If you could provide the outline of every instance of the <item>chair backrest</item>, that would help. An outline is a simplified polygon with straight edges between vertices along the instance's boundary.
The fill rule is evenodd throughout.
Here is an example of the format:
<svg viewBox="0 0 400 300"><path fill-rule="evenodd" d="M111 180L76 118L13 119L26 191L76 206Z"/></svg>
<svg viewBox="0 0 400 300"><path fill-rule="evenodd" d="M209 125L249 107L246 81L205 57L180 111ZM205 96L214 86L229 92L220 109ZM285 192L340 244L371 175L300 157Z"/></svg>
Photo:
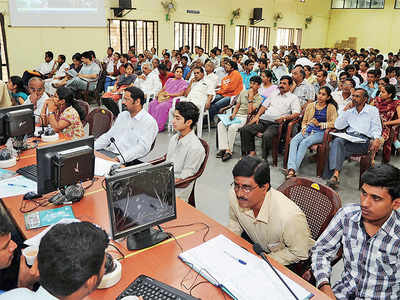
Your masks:
<svg viewBox="0 0 400 300"><path fill-rule="evenodd" d="M111 128L113 120L113 113L105 108L94 108L89 114L87 118L87 122L89 123L89 135L94 135L95 138L97 138L101 135L106 132Z"/></svg>
<svg viewBox="0 0 400 300"><path fill-rule="evenodd" d="M85 113L85 119L83 120L81 120L84 127L86 125L87 121L88 113L89 115L90 105L88 103L82 100L76 100L76 101L83 110Z"/></svg>
<svg viewBox="0 0 400 300"><path fill-rule="evenodd" d="M206 166L209 155L209 147L208 143L204 140L203 139L199 139L203 146L205 150L205 157L198 172L195 174L196 178L200 177L204 171L204 170Z"/></svg>
<svg viewBox="0 0 400 300"><path fill-rule="evenodd" d="M316 183L309 179L296 177L288 179L277 189L298 205L306 215L307 220L313 239L317 240L341 206L341 200L338 194L332 189L322 184Z"/></svg>

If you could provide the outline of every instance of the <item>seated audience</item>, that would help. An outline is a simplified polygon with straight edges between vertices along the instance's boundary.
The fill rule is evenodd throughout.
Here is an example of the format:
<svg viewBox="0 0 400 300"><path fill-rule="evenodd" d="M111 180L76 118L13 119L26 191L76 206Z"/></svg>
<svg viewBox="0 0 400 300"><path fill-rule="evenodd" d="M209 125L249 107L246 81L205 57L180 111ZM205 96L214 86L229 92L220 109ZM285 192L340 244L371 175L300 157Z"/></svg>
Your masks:
<svg viewBox="0 0 400 300"><path fill-rule="evenodd" d="M268 100L263 103L256 116L246 125L240 130L241 138L241 143L242 153L248 154L252 156L256 156L255 147L255 136L259 133L261 133L263 137L263 158L267 161L269 150L271 149L273 137L277 135L280 122L281 123L296 118L299 114L301 110L299 98L290 92L290 87L292 83L292 78L288 76L282 76L279 85L279 90L270 95Z"/></svg>
<svg viewBox="0 0 400 300"><path fill-rule="evenodd" d="M259 93L265 100L269 98L269 96L275 92L278 88L276 85L272 84L273 77L273 73L271 71L267 70L266 70L261 73L261 75L262 83L259 90Z"/></svg>
<svg viewBox="0 0 400 300"><path fill-rule="evenodd" d="M309 84L311 84L313 87L316 82L317 82L316 77L312 72L312 67L309 65L304 65L304 70L306 75L305 78Z"/></svg>
<svg viewBox="0 0 400 300"><path fill-rule="evenodd" d="M24 104L33 104L34 106L34 113L36 116L36 122L39 123L41 118L37 117L41 114L42 108L45 102L49 97L48 96L45 92L44 84L44 80L38 77L34 77L29 80L28 85L28 90L30 94Z"/></svg>
<svg viewBox="0 0 400 300"><path fill-rule="evenodd" d="M292 71L292 75L293 83L291 87L291 92L298 97L300 101L300 105L305 107L307 103L308 104L315 101L315 92L314 87L309 84L305 78L305 73L304 69L300 66L296 66Z"/></svg>
<svg viewBox="0 0 400 300"><path fill-rule="evenodd" d="M229 192L230 203L229 206L229 223L228 228L238 235L246 233L253 243L259 243L269 256L281 264L289 266L309 258L309 251L314 244L307 221L305 214L295 203L280 192L271 187L270 182L270 171L268 163L254 157L246 156L237 162L232 172L234 178L233 187Z"/></svg>
<svg viewBox="0 0 400 300"><path fill-rule="evenodd" d="M216 94L216 90L218 85L218 78L214 71L215 67L215 66L211 61L207 61L204 67L205 71L205 73L204 78L207 83L209 87L209 91L212 92L213 98ZM206 107L208 109L210 108L211 102L207 102Z"/></svg>
<svg viewBox="0 0 400 300"><path fill-rule="evenodd" d="M320 89L316 102L309 103L306 108L302 122L301 131L291 140L290 145L288 161L288 171L287 178L295 177L309 147L315 144L323 143L325 129L334 127L334 123L337 117L337 104L333 99L329 87L325 86Z"/></svg>
<svg viewBox="0 0 400 300"><path fill-rule="evenodd" d="M244 71L240 73L242 77L243 81L244 88L247 90L250 88L250 80L252 77L257 75L257 73L253 71L254 63L252 60L248 59L244 62Z"/></svg>
<svg viewBox="0 0 400 300"><path fill-rule="evenodd" d="M217 87L219 87L222 85L222 81L224 77L228 75L226 71L225 70L225 64L229 62L229 58L226 57L222 59L220 63L220 66L215 69L215 73L217 77L218 81L217 83Z"/></svg>
<svg viewBox="0 0 400 300"><path fill-rule="evenodd" d="M260 86L262 81L260 76L253 76L250 80L250 89L242 91L238 98L233 112L229 119L232 120L236 119L241 122L225 125L221 120L218 124L218 132L217 130L218 137L219 151L217 154L217 158L221 158L223 162L232 158L233 152L233 148L237 132L241 128L246 124L248 117L259 109L263 100L262 96L259 93Z"/></svg>
<svg viewBox="0 0 400 300"><path fill-rule="evenodd" d="M194 133L193 128L197 123L199 116L199 110L192 102L180 102L176 104L173 121L173 127L178 133L173 136L169 142L166 160L174 163L175 182L176 184L187 178L192 176L198 172L205 157L205 150L199 139ZM176 196L187 202L192 191L194 182L193 182L184 188L176 188Z"/></svg>
<svg viewBox="0 0 400 300"><path fill-rule="evenodd" d="M82 57L80 53L75 53L72 57L72 59L73 63L71 64L69 68L70 70L73 69L78 73L79 73L82 67Z"/></svg>
<svg viewBox="0 0 400 300"><path fill-rule="evenodd" d="M209 81L206 81L205 78L204 69L200 67L195 67L193 71L194 76L193 78L184 92L184 97L179 98L182 101L187 101L192 103L196 105L200 110L207 106L211 101L214 96L215 91L213 90L213 86L209 86Z"/></svg>
<svg viewBox="0 0 400 300"><path fill-rule="evenodd" d="M328 87L333 91L334 89L331 84L330 85L327 81L328 72L325 70L321 70L317 72L316 77L317 81L314 85L315 93L315 95L317 95L321 87L327 86Z"/></svg>
<svg viewBox="0 0 400 300"><path fill-rule="evenodd" d="M368 92L369 98L369 100L374 99L378 90L378 86L376 74L375 70L369 70L367 73L366 80L359 86L364 89Z"/></svg>
<svg viewBox="0 0 400 300"><path fill-rule="evenodd" d="M222 84L220 89L215 93L217 94L210 106L209 113L211 124L215 127L214 118L221 108L230 105L231 97L239 95L243 88L243 83L242 78L240 74L237 70L237 64L232 61L228 61L224 66L225 70L227 74L222 80Z"/></svg>
<svg viewBox="0 0 400 300"><path fill-rule="evenodd" d="M335 189L339 184L339 174L345 160L354 154L365 154L369 151L376 152L383 143L381 122L378 109L370 105L366 104L368 100L368 92L358 87L352 95L352 102L349 108L346 107L344 112L339 115L335 122L335 128L339 130L345 129L347 134L365 140L361 143L355 143L340 137L335 137L330 144L329 156L328 161L325 163L324 178L330 178L326 183Z"/></svg>
<svg viewBox="0 0 400 300"><path fill-rule="evenodd" d="M25 101L28 97L27 92L26 92L22 78L18 76L11 76L8 81L7 86L11 98L12 104L13 105L19 105L24 104Z"/></svg>
<svg viewBox="0 0 400 300"><path fill-rule="evenodd" d="M30 78L35 77L39 77L45 80L52 70L55 63L53 59L54 55L51 51L47 51L46 53L45 51L45 61L38 66L38 67L31 71L25 71L23 74L22 79L24 83L24 85L27 85Z"/></svg>
<svg viewBox="0 0 400 300"><path fill-rule="evenodd" d="M157 123L154 119L143 107L146 101L143 91L136 87L130 87L126 89L123 102L126 106L127 110L120 113L109 131L100 136L95 142L95 150L105 149L109 156L115 156L115 161L131 165L142 162L138 160L147 155L150 151L152 145L157 135L158 131ZM110 141L114 139L114 143ZM122 156L118 152L121 151Z"/></svg>
<svg viewBox="0 0 400 300"><path fill-rule="evenodd" d="M355 299L377 299L394 300L400 299L400 245L399 241L400 215L400 169L388 164L373 167L364 172L361 178L360 204L351 204L340 209L331 221L326 229L318 239L312 250L312 270L317 282L317 287L331 298L340 300ZM336 284L331 284L331 276L332 270L331 263L340 247L344 247L342 253L344 269Z"/></svg>
<svg viewBox="0 0 400 300"><path fill-rule="evenodd" d="M346 78L341 86L343 88L339 91L332 92L332 96L338 106L338 114L342 114L341 113L346 106L352 103L352 99L351 97L354 90L356 84L354 80L350 78Z"/></svg>
<svg viewBox="0 0 400 300"><path fill-rule="evenodd" d="M287 67L281 61L278 57L275 57L274 59L273 57L273 61L271 65L271 70L274 74L278 82L279 81L281 77L289 74L288 71Z"/></svg>
<svg viewBox="0 0 400 300"><path fill-rule="evenodd" d="M119 53L115 52L112 57L112 60L107 63L106 67L106 71L107 75L105 79L104 87L104 91L107 92L109 87L114 85L117 79L116 77L120 75L120 68L122 63L120 62L121 56Z"/></svg>
<svg viewBox="0 0 400 300"><path fill-rule="evenodd" d="M113 62L114 58L113 56L114 50L112 47L108 47L107 51L107 55L106 56L103 60L102 63L106 66L111 62Z"/></svg>
<svg viewBox="0 0 400 300"><path fill-rule="evenodd" d="M183 69L179 66L175 71L175 78L168 79L165 85L158 94L157 98L150 102L149 107L149 114L153 116L157 122L158 126L160 132L165 129L165 124L168 119L168 113L172 105L172 98L183 96L188 84L182 77L183 73Z"/></svg>
<svg viewBox="0 0 400 300"><path fill-rule="evenodd" d="M106 257L105 252L109 242L106 232L94 225L88 222L76 222L68 224L58 224L51 228L41 239L37 259L37 265L40 275L40 287L36 292L23 288L14 289L1 295L0 299L14 300L27 299L25 300L36 299L70 299L83 300L87 296L97 289L103 277L105 270Z"/></svg>
<svg viewBox="0 0 400 300"><path fill-rule="evenodd" d="M379 114L382 121L382 137L385 142L383 148L383 158L386 163L390 160L391 152L391 142L386 142L390 140L391 127L395 126L400 124L400 100L396 100L396 90L393 85L389 84L382 87L379 96L374 99L371 104L378 108ZM397 141L397 138L394 140Z"/></svg>
<svg viewBox="0 0 400 300"><path fill-rule="evenodd" d="M135 82L135 86L139 88L144 92L145 96L146 99L155 97L159 92L162 88L162 85L160 80L158 76L158 74L152 72L152 64L148 62L146 62L142 64L142 74L138 76L137 80Z"/></svg>
<svg viewBox="0 0 400 300"><path fill-rule="evenodd" d="M170 72L172 67L172 63L170 59L170 55L167 51L167 53L163 54L163 58L165 58L160 62L166 66L168 72Z"/></svg>
<svg viewBox="0 0 400 300"><path fill-rule="evenodd" d="M53 86L53 84L55 84L59 82L66 76L66 72L70 67L66 61L66 57L63 55L59 55L55 64L54 65L53 71L51 73L51 77L47 79L45 79L45 90L48 95L54 95L54 94L56 90Z"/></svg>
<svg viewBox="0 0 400 300"><path fill-rule="evenodd" d="M164 87L169 79L174 78L175 78L175 74L168 71L168 70L166 66L167 65L161 64L157 66L157 68L158 76L162 84L162 87ZM154 65L153 63L153 66L155 69ZM154 70L153 71L154 73ZM182 73L183 75L183 72Z"/></svg>
<svg viewBox="0 0 400 300"><path fill-rule="evenodd" d="M43 125L50 125L56 133L62 133L72 139L81 139L85 134L81 120L84 120L86 116L85 113L74 98L74 95L72 90L66 87L59 87L53 97L47 99L41 110L41 120Z"/></svg>

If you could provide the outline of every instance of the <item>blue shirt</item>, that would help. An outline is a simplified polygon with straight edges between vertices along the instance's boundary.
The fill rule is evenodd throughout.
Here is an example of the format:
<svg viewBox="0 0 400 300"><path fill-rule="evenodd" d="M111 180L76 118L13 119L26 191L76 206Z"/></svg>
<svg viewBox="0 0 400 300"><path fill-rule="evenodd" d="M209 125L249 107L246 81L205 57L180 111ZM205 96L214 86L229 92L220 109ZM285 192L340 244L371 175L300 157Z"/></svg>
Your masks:
<svg viewBox="0 0 400 300"><path fill-rule="evenodd" d="M248 90L250 87L250 78L254 76L257 76L257 73L253 71L248 74L247 72L242 72L240 73L242 77L243 81L243 85L244 85L246 90Z"/></svg>
<svg viewBox="0 0 400 300"><path fill-rule="evenodd" d="M369 97L369 99L372 99L376 97L376 93L378 92L378 85L375 81L374 86L374 88L370 88L368 84L368 82L365 82L361 84L360 87L361 88L365 89L368 93Z"/></svg>
<svg viewBox="0 0 400 300"><path fill-rule="evenodd" d="M335 122L335 128L340 130L347 128L346 131L348 134L355 133L362 134L370 138L375 139L380 138L382 133L382 127L378 109L376 107L366 104L359 114L355 107L341 113L338 117Z"/></svg>
<svg viewBox="0 0 400 300"><path fill-rule="evenodd" d="M183 68L183 79L187 80L186 79L186 77L189 72L190 72L190 68L187 66Z"/></svg>
<svg viewBox="0 0 400 300"><path fill-rule="evenodd" d="M314 118L320 123L328 122L327 121L327 106L320 110L315 109ZM317 132L325 131L326 130L322 128L313 124L311 124L307 126L307 133L311 133L312 131Z"/></svg>

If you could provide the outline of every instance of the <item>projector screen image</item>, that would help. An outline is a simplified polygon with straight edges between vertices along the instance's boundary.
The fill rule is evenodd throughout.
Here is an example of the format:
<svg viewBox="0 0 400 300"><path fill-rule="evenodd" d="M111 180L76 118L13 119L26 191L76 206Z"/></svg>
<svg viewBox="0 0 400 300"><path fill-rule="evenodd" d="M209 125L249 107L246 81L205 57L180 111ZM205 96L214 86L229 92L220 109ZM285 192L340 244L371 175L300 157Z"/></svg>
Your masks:
<svg viewBox="0 0 400 300"><path fill-rule="evenodd" d="M106 25L105 20L105 15L104 0L15 0L9 1L10 11L11 26L48 26L77 27L95 26L102 27Z"/></svg>

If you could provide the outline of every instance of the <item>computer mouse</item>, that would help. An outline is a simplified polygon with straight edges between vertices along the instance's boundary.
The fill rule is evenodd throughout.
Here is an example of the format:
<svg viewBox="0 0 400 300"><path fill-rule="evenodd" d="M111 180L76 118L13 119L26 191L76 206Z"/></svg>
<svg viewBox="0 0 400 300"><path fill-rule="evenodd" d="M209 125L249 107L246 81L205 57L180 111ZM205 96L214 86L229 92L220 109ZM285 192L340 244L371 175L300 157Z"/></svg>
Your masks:
<svg viewBox="0 0 400 300"><path fill-rule="evenodd" d="M35 199L41 197L41 196L34 192L29 192L27 193L23 196L24 201L25 200L30 200Z"/></svg>

